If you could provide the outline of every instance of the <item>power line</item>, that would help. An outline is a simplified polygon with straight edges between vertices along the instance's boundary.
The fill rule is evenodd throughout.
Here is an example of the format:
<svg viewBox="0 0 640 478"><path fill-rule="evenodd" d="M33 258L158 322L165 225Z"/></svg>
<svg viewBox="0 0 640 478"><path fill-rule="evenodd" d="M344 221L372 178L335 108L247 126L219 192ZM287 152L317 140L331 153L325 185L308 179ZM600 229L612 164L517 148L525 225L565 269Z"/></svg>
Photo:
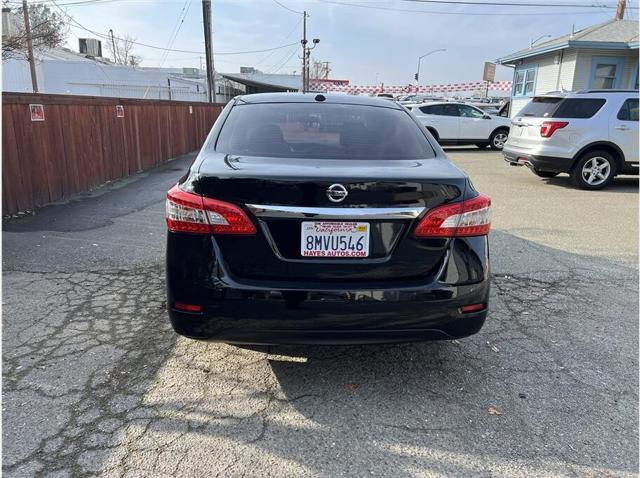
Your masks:
<svg viewBox="0 0 640 478"><path fill-rule="evenodd" d="M296 42L291 43L271 48L255 50L234 52L216 52L215 55L236 55L258 53L262 53L285 48L299 44ZM53 0L51 1L69 20L76 27L86 31L104 39L110 39L107 35L88 28L81 24L68 14ZM202 51L187 50L167 48L136 41L130 41L130 43L148 48L165 51L181 53L202 54ZM115 39L124 41L124 39L120 37L114 36Z"/></svg>
<svg viewBox="0 0 640 478"><path fill-rule="evenodd" d="M303 15L303 12L297 11L290 8L283 4L277 0L274 0L272 1L281 7L291 12L296 14Z"/></svg>
<svg viewBox="0 0 640 478"><path fill-rule="evenodd" d="M564 3L560 4L540 3L512 2L507 3L497 2L479 2L447 0L396 0L406 2L435 4L483 6L501 6L534 7L544 6L563 8L569 8L574 7L579 8L610 9L614 9L617 7L612 4L580 4ZM134 3L152 3L156 0L135 0L131 1L123 0L78 0L64 3L57 3L58 6L80 6L121 2ZM376 7L372 5L356 4L352 4L344 2L328 1L324 3L341 4L366 8L371 8L385 10L396 10L388 7ZM297 14L303 14L288 7L277 0L272 0L278 5L287 10ZM56 3L55 0L39 0L39 3ZM640 7L631 6L627 6L627 9L637 9ZM19 4L19 2L13 1L8 1L7 3ZM422 13L422 11L407 10L405 11ZM446 12L425 12L423 13L440 13L444 14ZM177 1L171 2L166 1L163 3L181 3ZM537 14L538 15L548 14L545 11ZM563 12L568 14L580 12ZM406 10L397 9L401 12ZM490 15L501 15L493 13Z"/></svg>
<svg viewBox="0 0 640 478"><path fill-rule="evenodd" d="M291 53L297 50L297 44L296 47L289 50L285 52L285 54L281 57L273 62L272 68L269 69L268 73L269 73L273 72L276 67L285 64L287 60L286 59L290 57Z"/></svg>
<svg viewBox="0 0 640 478"><path fill-rule="evenodd" d="M259 50L236 51L232 52L216 52L216 56L221 55L247 55L253 53L264 53L268 51L278 50L299 44L297 42L293 42L271 48L266 48ZM76 27L86 31L104 39L109 39L109 37L103 33L101 33L86 27L72 17L56 4L55 0L51 1L62 13L66 15L70 22ZM168 51L178 53L193 53L202 54L202 51L188 50L180 50L173 48L166 48L156 45L151 45L147 43L143 43L138 41L130 41L135 45L142 46L156 50ZM113 37L117 40L123 40L125 39L115 36Z"/></svg>
<svg viewBox="0 0 640 478"><path fill-rule="evenodd" d="M565 8L569 7L578 8L609 8L613 9L617 7L605 4L568 4L546 3L535 3L513 2L494 2L488 1L476 2L464 0L400 0L400 1L416 3L436 4L459 5L490 6L503 6L526 7L560 7Z"/></svg>
<svg viewBox="0 0 640 478"><path fill-rule="evenodd" d="M297 48L296 48L292 50L290 55L283 61L285 62L281 62L278 67L272 70L271 73L275 73L282 69L296 53L297 52Z"/></svg>
<svg viewBox="0 0 640 478"><path fill-rule="evenodd" d="M174 32L170 38L164 53L164 57L162 61L160 67L164 64L169 53L169 50L173 45L181 29L187 14L190 8L191 4L191 0L186 0L178 16L177 22L174 28Z"/></svg>
<svg viewBox="0 0 640 478"><path fill-rule="evenodd" d="M181 10L178 15L177 21L172 33L167 44L167 49L165 49L163 56L160 62L160 68L163 67L169 54L169 49L175 41L181 29L187 14L190 8L192 0L186 0ZM148 92L151 87L151 79L147 88L144 93L143 98L146 98ZM169 91L169 97L171 96L170 89ZM167 81L171 84L169 78Z"/></svg>
<svg viewBox="0 0 640 478"><path fill-rule="evenodd" d="M563 11L556 11L552 12L548 11L532 12L495 12L489 13L458 11L434 11L387 7L358 3L354 3L332 0L315 0L322 3L336 5L387 11L392 11L421 14L442 15L488 16L535 16L558 15L578 15L583 14L587 15L595 13L592 11L587 12L583 11L573 11L569 12ZM567 5L568 9L571 6Z"/></svg>
<svg viewBox="0 0 640 478"><path fill-rule="evenodd" d="M257 50L248 51L234 52L226 52L222 53L218 52L215 53L216 56L223 55L236 55L245 54L260 53L272 51L281 49L289 47L293 45L298 45L298 42L294 42L292 43L291 43L272 48Z"/></svg>
<svg viewBox="0 0 640 478"><path fill-rule="evenodd" d="M288 34L283 38L282 37L282 41L286 41L297 29L300 24L303 20L302 17L294 26ZM254 63L254 67L257 67L273 55L275 51L272 51L265 56L260 60L258 62Z"/></svg>

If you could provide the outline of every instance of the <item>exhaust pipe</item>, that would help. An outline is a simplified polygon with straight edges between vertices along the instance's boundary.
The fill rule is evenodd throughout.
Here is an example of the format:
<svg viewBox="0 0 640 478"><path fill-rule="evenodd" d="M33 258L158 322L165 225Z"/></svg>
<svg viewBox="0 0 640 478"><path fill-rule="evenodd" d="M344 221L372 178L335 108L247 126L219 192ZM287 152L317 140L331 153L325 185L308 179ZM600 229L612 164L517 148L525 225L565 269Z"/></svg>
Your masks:
<svg viewBox="0 0 640 478"><path fill-rule="evenodd" d="M532 164L527 158L523 157L518 157L517 160L518 164L521 165L527 166L529 169L533 169L533 165Z"/></svg>

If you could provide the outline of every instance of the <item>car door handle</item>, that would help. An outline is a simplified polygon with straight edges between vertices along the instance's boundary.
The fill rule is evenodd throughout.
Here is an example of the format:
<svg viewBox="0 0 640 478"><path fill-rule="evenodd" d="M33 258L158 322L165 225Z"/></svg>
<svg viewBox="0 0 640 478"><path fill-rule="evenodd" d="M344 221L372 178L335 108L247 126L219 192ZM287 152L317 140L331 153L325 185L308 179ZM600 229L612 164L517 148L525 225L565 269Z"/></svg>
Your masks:
<svg viewBox="0 0 640 478"><path fill-rule="evenodd" d="M630 129L625 125L618 125L614 127L615 129L624 131Z"/></svg>

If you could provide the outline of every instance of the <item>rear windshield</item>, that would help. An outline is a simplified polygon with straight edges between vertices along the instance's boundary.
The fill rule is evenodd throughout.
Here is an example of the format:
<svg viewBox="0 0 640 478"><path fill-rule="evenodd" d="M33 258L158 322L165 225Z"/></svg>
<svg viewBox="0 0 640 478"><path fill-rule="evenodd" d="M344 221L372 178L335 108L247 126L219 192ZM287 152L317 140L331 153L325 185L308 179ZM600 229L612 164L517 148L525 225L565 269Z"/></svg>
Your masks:
<svg viewBox="0 0 640 478"><path fill-rule="evenodd" d="M542 117L550 117L557 105L562 99L558 97L534 97L520 112L517 116Z"/></svg>
<svg viewBox="0 0 640 478"><path fill-rule="evenodd" d="M306 159L386 159L391 160L432 158L435 154L424 134L406 111L372 106L317 103L238 104L231 111L222 128L215 147L216 151L228 154L252 156L286 157Z"/></svg>
<svg viewBox="0 0 640 478"><path fill-rule="evenodd" d="M573 118L577 119L586 118L590 118L596 114L602 107L606 101L605 99L599 99L585 98L581 99L577 98L569 98L562 101L552 115L555 118Z"/></svg>

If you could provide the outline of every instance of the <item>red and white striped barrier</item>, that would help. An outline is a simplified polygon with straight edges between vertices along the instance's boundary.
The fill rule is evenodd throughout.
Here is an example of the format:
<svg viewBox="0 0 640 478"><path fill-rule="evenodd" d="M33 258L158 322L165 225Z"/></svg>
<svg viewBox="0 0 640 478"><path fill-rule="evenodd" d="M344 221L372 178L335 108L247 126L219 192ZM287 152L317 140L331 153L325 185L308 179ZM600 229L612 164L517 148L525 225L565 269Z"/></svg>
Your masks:
<svg viewBox="0 0 640 478"><path fill-rule="evenodd" d="M484 91L487 89L487 82L481 81L449 84L423 85L388 86L383 84L376 86L340 85L330 84L326 82L317 82L311 81L310 86L313 91L334 92L341 92L353 94L363 93L367 94L388 93L394 94L429 93L440 93L463 92ZM497 81L488 84L489 91L511 91L512 85L512 81Z"/></svg>

